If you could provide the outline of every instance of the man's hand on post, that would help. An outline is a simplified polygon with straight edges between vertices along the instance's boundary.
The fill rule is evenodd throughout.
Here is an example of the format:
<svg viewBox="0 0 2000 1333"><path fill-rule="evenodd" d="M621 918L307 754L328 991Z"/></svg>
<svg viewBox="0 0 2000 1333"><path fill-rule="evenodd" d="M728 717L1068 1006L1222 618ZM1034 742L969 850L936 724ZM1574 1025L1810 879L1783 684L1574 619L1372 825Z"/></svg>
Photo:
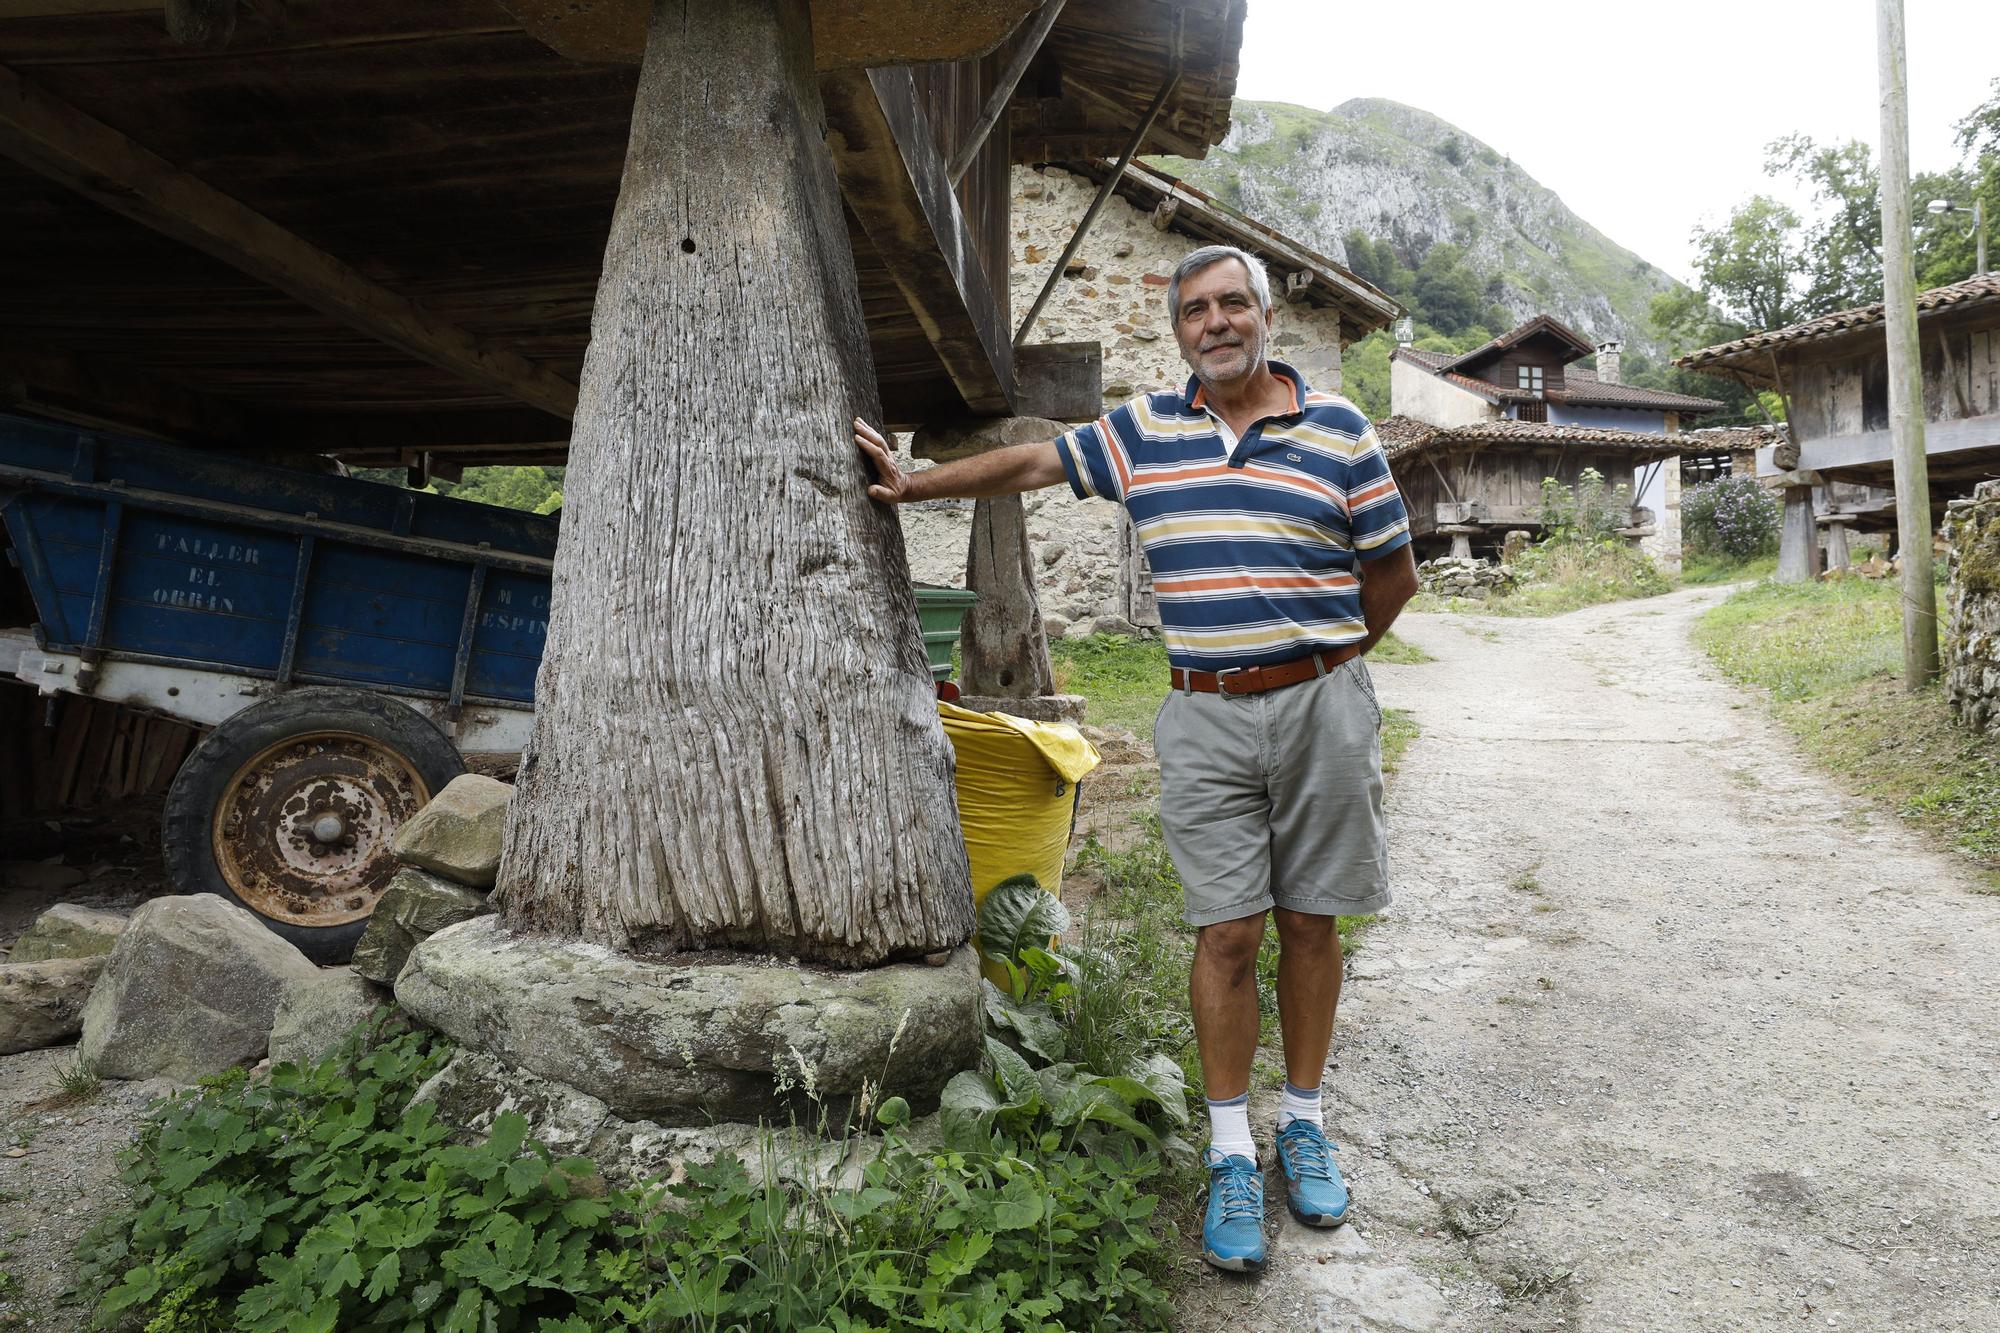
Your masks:
<svg viewBox="0 0 2000 1333"><path fill-rule="evenodd" d="M912 478L900 468L885 437L857 416L853 424L854 441L872 465L878 480L868 488L869 497L883 503L900 504L912 499Z"/></svg>

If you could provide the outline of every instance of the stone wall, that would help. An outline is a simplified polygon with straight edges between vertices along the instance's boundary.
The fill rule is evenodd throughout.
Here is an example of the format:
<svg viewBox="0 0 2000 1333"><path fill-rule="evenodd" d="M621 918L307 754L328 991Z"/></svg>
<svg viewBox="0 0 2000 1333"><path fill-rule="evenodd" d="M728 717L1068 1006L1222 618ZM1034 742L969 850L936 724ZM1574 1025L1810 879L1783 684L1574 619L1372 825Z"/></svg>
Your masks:
<svg viewBox="0 0 2000 1333"><path fill-rule="evenodd" d="M1114 194L1031 332L1030 342L1099 340L1104 347L1104 406L1107 411L1138 394L1181 386L1189 372L1179 356L1165 310L1166 285L1175 265L1202 242L1179 232L1155 229L1149 215ZM1079 502L1060 485L1027 498L1029 527L1038 563L1038 593L1044 613L1063 622L1052 629L1087 634L1098 617L1127 614L1121 595L1119 508L1102 500ZM1097 189L1095 181L1054 168L1016 167L1013 180L1014 243L1011 300L1016 323L1028 310ZM963 586L972 503L934 502L905 508L901 515L913 575L919 582ZM1270 355L1297 367L1315 388L1338 390L1341 343L1336 311L1280 302Z"/></svg>
<svg viewBox="0 0 2000 1333"><path fill-rule="evenodd" d="M2000 480L1980 483L1971 499L1949 504L1944 530L1948 545L1944 662L1945 690L1958 720L1974 731L2000 735Z"/></svg>

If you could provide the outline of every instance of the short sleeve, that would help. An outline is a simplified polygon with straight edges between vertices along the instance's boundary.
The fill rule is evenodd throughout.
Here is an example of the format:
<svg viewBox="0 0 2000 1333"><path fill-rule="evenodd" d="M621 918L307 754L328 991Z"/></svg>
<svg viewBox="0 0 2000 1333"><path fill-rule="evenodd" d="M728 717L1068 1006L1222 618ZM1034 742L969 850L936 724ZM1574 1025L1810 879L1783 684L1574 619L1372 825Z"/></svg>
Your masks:
<svg viewBox="0 0 2000 1333"><path fill-rule="evenodd" d="M1372 426L1362 434L1358 449L1348 465L1347 508L1350 543L1357 557L1365 561L1385 556L1410 542L1408 514L1384 452Z"/></svg>
<svg viewBox="0 0 2000 1333"><path fill-rule="evenodd" d="M1136 429L1131 405L1126 404L1094 422L1080 426L1058 438L1057 447L1068 481L1079 499L1102 498L1123 503L1131 473L1130 454L1125 442Z"/></svg>

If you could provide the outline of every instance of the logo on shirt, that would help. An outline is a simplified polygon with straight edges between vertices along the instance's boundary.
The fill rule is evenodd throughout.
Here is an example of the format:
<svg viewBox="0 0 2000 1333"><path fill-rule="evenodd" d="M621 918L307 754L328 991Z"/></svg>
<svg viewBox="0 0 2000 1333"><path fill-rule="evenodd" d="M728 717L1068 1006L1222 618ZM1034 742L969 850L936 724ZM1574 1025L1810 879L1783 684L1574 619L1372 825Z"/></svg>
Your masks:
<svg viewBox="0 0 2000 1333"><path fill-rule="evenodd" d="M1298 463L1303 461L1302 456L1295 453L1287 453L1285 456L1288 461Z"/></svg>

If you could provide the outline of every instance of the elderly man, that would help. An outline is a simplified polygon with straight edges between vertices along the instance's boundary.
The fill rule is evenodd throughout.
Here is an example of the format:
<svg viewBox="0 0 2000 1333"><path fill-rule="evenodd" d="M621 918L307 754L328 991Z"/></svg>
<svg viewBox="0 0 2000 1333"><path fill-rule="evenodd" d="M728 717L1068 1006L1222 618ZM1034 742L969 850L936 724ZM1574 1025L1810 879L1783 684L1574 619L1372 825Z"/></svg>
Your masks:
<svg viewBox="0 0 2000 1333"><path fill-rule="evenodd" d="M1211 1123L1204 1257L1223 1269L1256 1270L1264 1261L1261 1172L1248 1120L1248 1087L1258 1032L1256 961L1268 913L1275 918L1281 950L1276 987L1287 1075L1274 1141L1293 1213L1310 1226L1337 1226L1347 1218L1348 1196L1323 1128L1320 1092L1343 970L1335 917L1376 912L1390 901L1382 816L1378 704L1363 660L1416 590L1405 509L1368 419L1342 397L1313 390L1295 369L1265 357L1275 314L1262 261L1234 247L1208 246L1189 254L1171 277L1166 302L1180 351L1193 373L1184 390L1146 394L1052 442L1014 446L920 472L902 472L882 436L858 420L855 439L879 475L869 494L882 502L1006 495L1067 481L1079 498L1100 497L1126 505L1153 573L1172 683L1156 722L1163 832L1186 891L1186 919L1199 930L1190 991Z"/></svg>

